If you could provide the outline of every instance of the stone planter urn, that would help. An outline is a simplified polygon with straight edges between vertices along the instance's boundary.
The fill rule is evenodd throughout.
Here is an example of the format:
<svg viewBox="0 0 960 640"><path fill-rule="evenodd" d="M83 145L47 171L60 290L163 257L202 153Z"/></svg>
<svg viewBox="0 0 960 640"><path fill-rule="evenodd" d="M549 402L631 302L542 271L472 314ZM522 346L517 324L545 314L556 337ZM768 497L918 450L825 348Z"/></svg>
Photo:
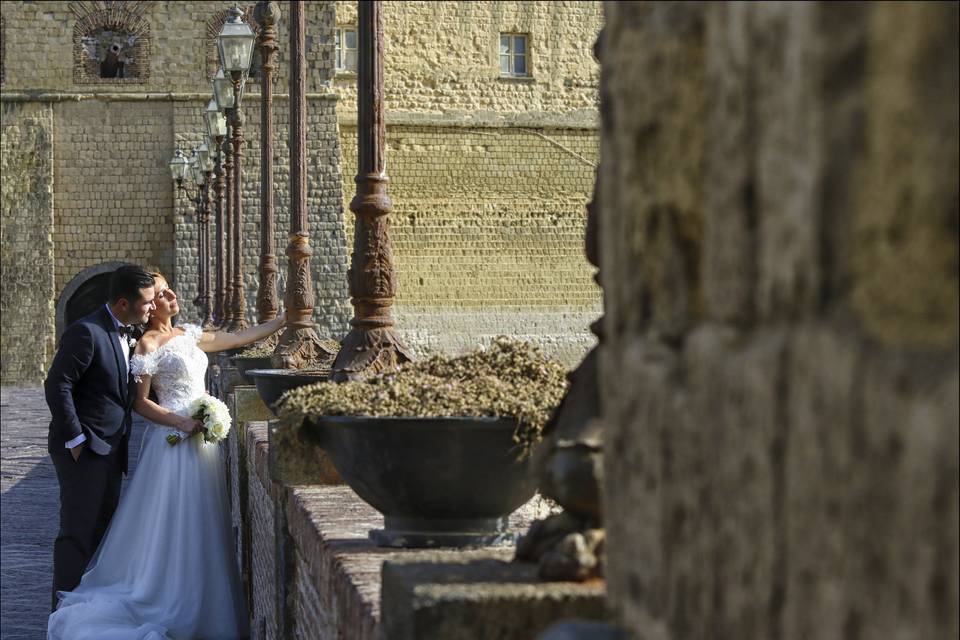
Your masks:
<svg viewBox="0 0 960 640"><path fill-rule="evenodd" d="M370 531L370 536L379 546L413 548L484 546L515 541L515 536L507 531L507 516L533 497L537 487L529 462L512 439L517 423L511 419L480 417L437 417L433 418L329 416L305 420L303 428L328 454L343 480L366 502L384 515L384 529Z"/></svg>

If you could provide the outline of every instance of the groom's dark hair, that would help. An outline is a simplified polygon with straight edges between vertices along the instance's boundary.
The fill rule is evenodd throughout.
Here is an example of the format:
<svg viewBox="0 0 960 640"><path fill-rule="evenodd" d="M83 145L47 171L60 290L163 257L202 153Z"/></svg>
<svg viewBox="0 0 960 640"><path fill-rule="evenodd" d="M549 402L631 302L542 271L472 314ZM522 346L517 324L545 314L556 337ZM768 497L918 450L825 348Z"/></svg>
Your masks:
<svg viewBox="0 0 960 640"><path fill-rule="evenodd" d="M109 302L114 305L120 298L125 298L132 303L140 300L140 289L153 286L154 282L153 276L143 268L137 265L127 264L117 268L111 275L109 289Z"/></svg>

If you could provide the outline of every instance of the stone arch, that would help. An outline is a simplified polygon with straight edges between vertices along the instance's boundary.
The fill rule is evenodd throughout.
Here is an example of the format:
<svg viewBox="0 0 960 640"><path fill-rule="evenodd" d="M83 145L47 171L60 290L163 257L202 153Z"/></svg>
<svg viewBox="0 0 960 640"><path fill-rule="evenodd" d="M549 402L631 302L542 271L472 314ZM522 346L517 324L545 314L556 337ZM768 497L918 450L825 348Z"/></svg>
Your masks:
<svg viewBox="0 0 960 640"><path fill-rule="evenodd" d="M71 2L70 9L77 19L73 29L73 69L74 81L81 84L102 83L136 84L145 82L149 78L150 64L151 30L146 16L150 3L139 0L122 1L88 0ZM116 75L102 76L104 70L112 71Z"/></svg>
<svg viewBox="0 0 960 640"><path fill-rule="evenodd" d="M206 23L204 37L204 48L206 60L206 73L211 81L219 68L219 59L216 38L230 14L231 8L216 11ZM258 49L255 45L253 52L247 83L258 83L260 75L260 55ZM249 5L245 7L241 7L244 13L243 18L258 37L262 28L254 17L254 5Z"/></svg>
<svg viewBox="0 0 960 640"><path fill-rule="evenodd" d="M103 263L84 269L72 278L57 298L55 313L56 337L58 341L66 327L75 320L93 311L98 306L106 302L109 284L109 278L113 271L127 263L119 261L112 261Z"/></svg>

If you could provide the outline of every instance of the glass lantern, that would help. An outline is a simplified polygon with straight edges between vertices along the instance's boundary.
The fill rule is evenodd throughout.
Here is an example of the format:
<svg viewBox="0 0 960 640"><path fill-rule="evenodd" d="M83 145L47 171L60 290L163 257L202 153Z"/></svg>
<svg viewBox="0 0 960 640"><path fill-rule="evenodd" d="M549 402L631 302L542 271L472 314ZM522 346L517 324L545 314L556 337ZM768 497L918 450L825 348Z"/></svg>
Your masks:
<svg viewBox="0 0 960 640"><path fill-rule="evenodd" d="M242 20L243 12L238 6L230 10L230 17L224 24L217 38L218 51L222 68L228 72L238 71L246 73L249 69L256 36L250 26Z"/></svg>
<svg viewBox="0 0 960 640"><path fill-rule="evenodd" d="M222 67L220 67L212 81L213 87L214 99L219 110L222 111L235 107L235 99L233 85L231 79L226 76Z"/></svg>
<svg viewBox="0 0 960 640"><path fill-rule="evenodd" d="M219 137L225 137L227 132L227 120L218 106L216 99L211 99L208 104L204 112L207 131L208 136L212 139ZM232 94L232 86L230 90Z"/></svg>
<svg viewBox="0 0 960 640"><path fill-rule="evenodd" d="M213 169L213 163L212 161L209 146L205 140L197 149L197 153L199 165L201 172L212 171Z"/></svg>
<svg viewBox="0 0 960 640"><path fill-rule="evenodd" d="M204 177L197 149L195 149L193 155L190 160L190 168L191 176L195 184L199 187L203 186L205 180Z"/></svg>
<svg viewBox="0 0 960 640"><path fill-rule="evenodd" d="M183 153L181 149L177 148L173 157L169 164L172 179L176 181L179 186L186 177L189 170L189 161Z"/></svg>

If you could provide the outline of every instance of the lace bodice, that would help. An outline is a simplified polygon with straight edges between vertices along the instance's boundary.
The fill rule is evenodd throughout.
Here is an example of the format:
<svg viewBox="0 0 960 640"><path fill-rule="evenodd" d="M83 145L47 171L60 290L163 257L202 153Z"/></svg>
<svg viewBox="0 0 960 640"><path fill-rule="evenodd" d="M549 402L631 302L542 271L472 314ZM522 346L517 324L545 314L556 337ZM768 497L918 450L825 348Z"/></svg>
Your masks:
<svg viewBox="0 0 960 640"><path fill-rule="evenodd" d="M159 404L172 411L177 412L187 407L191 401L205 393L204 377L208 362L207 355L196 345L203 333L199 326L186 324L181 327L185 330L184 334L173 337L153 352L146 355L134 354L130 361L130 369L136 381L143 375L152 375L151 386L156 392Z"/></svg>

